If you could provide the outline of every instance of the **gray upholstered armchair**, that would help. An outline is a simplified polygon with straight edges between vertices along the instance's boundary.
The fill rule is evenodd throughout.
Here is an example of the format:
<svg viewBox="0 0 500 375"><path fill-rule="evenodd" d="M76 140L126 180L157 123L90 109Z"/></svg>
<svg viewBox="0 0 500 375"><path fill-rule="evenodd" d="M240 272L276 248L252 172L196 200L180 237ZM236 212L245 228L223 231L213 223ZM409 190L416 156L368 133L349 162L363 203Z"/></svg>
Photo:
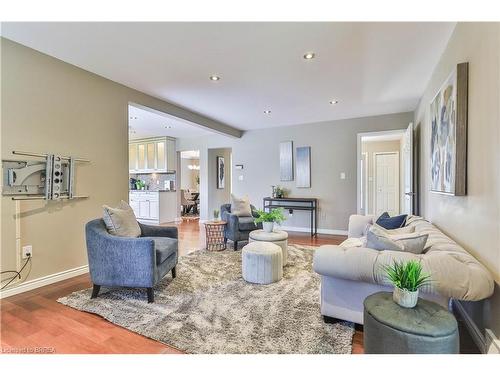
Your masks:
<svg viewBox="0 0 500 375"><path fill-rule="evenodd" d="M162 227L139 224L142 232L141 237L136 238L120 237L109 234L102 219L95 219L86 224L86 239L90 273L93 285L92 298L96 298L101 286L114 287L130 287L147 288L148 303L154 302L154 295L153 288L168 272L172 270L172 278L176 277L176 267L178 259L178 232L176 227Z"/></svg>
<svg viewBox="0 0 500 375"><path fill-rule="evenodd" d="M254 230L262 229L262 224L260 223L256 225L254 221L257 216L256 212L256 208L252 205L251 206L253 216L249 217L239 217L231 213L231 204L225 204L221 206L221 219L227 222L224 233L224 240L227 244L228 239L234 241L234 250L237 250L238 246L238 241L249 240L249 233Z"/></svg>

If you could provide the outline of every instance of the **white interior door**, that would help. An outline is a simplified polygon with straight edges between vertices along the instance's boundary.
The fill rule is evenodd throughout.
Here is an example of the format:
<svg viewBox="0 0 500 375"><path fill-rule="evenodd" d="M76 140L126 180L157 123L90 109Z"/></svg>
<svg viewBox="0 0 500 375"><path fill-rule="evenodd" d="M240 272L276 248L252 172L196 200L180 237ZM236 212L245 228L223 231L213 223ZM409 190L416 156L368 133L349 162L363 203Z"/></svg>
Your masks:
<svg viewBox="0 0 500 375"><path fill-rule="evenodd" d="M374 153L375 188L375 196L374 201L375 205L374 209L377 216L381 215L384 212L388 212L391 216L399 214L399 153L395 152L389 152L387 153Z"/></svg>
<svg viewBox="0 0 500 375"><path fill-rule="evenodd" d="M413 185L413 123L410 123L404 135L402 140L403 144L402 151L403 175L404 187L403 185L404 197L404 204L402 212L403 213L410 215L413 213L414 198Z"/></svg>

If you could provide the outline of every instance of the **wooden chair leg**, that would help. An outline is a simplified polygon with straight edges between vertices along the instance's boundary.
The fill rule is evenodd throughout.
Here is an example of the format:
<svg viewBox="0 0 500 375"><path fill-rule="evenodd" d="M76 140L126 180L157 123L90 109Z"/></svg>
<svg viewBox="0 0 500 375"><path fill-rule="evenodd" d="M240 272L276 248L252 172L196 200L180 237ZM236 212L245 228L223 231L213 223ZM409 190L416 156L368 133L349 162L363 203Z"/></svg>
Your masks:
<svg viewBox="0 0 500 375"><path fill-rule="evenodd" d="M172 278L176 278L176 268L175 265L172 269Z"/></svg>
<svg viewBox="0 0 500 375"><path fill-rule="evenodd" d="M238 241L234 241L234 251L237 251L238 249Z"/></svg>
<svg viewBox="0 0 500 375"><path fill-rule="evenodd" d="M153 288L147 288L147 291L148 303L153 303L154 301L154 292Z"/></svg>
<svg viewBox="0 0 500 375"><path fill-rule="evenodd" d="M93 299L97 297L100 290L101 285L93 284L93 288L91 296L91 299Z"/></svg>

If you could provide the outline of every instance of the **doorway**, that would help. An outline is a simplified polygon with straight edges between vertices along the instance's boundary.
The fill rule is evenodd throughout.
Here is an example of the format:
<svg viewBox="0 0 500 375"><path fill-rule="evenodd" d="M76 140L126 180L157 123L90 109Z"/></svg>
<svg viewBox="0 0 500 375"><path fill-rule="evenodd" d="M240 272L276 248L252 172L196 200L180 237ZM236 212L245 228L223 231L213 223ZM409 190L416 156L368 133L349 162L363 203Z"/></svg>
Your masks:
<svg viewBox="0 0 500 375"><path fill-rule="evenodd" d="M199 150L179 151L180 157L179 175L180 181L180 211L182 220L188 220L199 219L200 205L200 154Z"/></svg>
<svg viewBox="0 0 500 375"><path fill-rule="evenodd" d="M399 176L400 172L399 165L399 152L392 151L390 152L373 152L373 166L372 170L373 174L373 191L374 195L373 200L373 212L378 218L382 213L387 212L392 216L398 215L400 211L399 202L399 187L400 183Z"/></svg>
<svg viewBox="0 0 500 375"><path fill-rule="evenodd" d="M413 173L411 160L408 160L408 155L412 153L412 129L399 130L362 133L358 134L357 195L358 214L378 216L384 212L388 212L391 216L403 213L412 214L412 196L406 186L411 186Z"/></svg>

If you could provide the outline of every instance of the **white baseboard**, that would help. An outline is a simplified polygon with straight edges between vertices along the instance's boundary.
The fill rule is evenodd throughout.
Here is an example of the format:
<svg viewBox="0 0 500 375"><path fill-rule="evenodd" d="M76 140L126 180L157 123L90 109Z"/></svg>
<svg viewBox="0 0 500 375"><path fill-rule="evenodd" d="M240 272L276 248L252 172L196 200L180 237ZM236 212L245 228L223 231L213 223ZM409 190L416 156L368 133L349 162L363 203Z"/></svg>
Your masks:
<svg viewBox="0 0 500 375"><path fill-rule="evenodd" d="M347 230L331 229L326 229L318 228L318 230L317 230L319 234L342 235L346 235L347 237L348 232ZM279 229L286 231L292 231L310 233L310 230L311 231L309 227L298 227L280 226Z"/></svg>
<svg viewBox="0 0 500 375"><path fill-rule="evenodd" d="M457 308L456 310L460 316L464 319L464 323L472 338L482 353L487 353L487 345L485 336L481 332L481 331L477 326L473 320L462 305L459 300L453 300L453 305Z"/></svg>
<svg viewBox="0 0 500 375"><path fill-rule="evenodd" d="M21 293L25 292L67 279L84 274L89 272L88 264L80 267L74 268L50 275L27 281L13 287L0 292L0 299L15 295Z"/></svg>

